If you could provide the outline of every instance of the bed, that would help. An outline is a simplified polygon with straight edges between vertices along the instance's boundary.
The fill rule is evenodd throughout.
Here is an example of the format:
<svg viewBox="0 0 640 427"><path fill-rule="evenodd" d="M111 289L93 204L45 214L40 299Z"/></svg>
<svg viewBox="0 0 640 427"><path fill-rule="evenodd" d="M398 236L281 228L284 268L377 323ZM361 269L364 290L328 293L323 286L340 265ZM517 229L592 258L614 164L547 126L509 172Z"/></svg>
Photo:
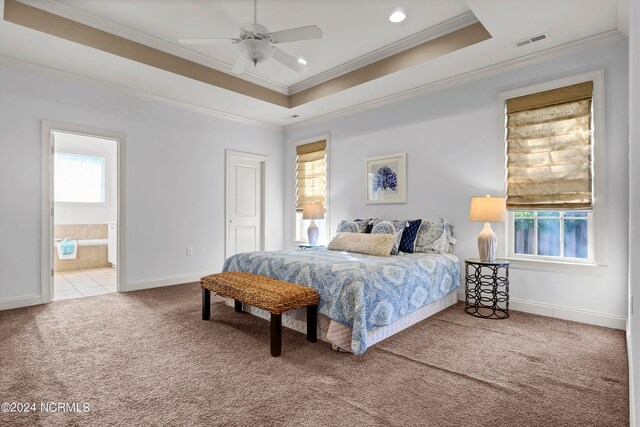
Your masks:
<svg viewBox="0 0 640 427"><path fill-rule="evenodd" d="M460 266L458 258L451 254L421 253L382 257L324 250L294 250L243 253L227 258L222 271L244 271L311 287L320 292L319 315L319 337L342 349L361 355L373 344L455 303L460 279ZM304 332L305 326L301 316L295 311L283 318L283 325ZM267 318L269 314L251 307L251 313Z"/></svg>

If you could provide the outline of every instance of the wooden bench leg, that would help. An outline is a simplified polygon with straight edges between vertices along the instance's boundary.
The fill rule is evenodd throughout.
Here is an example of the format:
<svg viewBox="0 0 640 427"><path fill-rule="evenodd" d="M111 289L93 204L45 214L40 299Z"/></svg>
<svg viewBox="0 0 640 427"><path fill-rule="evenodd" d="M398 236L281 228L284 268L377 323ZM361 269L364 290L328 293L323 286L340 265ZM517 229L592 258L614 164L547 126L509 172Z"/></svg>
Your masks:
<svg viewBox="0 0 640 427"><path fill-rule="evenodd" d="M209 320L210 318L210 291L207 289L202 289L202 320Z"/></svg>
<svg viewBox="0 0 640 427"><path fill-rule="evenodd" d="M316 305L308 305L307 308L307 340L313 343L317 343L317 322L318 314L317 310L318 306Z"/></svg>
<svg viewBox="0 0 640 427"><path fill-rule="evenodd" d="M277 357L281 355L282 339L282 314L271 314L270 318L271 326L271 342L270 346L271 350L271 354L273 357Z"/></svg>
<svg viewBox="0 0 640 427"><path fill-rule="evenodd" d="M240 313L243 312L243 304L241 301L235 300L234 301L234 305L235 311Z"/></svg>

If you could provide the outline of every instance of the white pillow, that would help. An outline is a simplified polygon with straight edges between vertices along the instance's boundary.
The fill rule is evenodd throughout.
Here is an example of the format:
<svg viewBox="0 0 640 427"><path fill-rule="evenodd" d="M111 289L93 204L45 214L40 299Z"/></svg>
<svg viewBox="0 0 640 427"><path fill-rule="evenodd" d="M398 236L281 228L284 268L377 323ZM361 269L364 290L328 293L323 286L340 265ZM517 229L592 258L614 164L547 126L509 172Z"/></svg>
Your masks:
<svg viewBox="0 0 640 427"><path fill-rule="evenodd" d="M328 250L337 251L344 251L379 256L390 256L392 249L396 244L396 237L392 234L378 234L356 233L344 232L336 235L331 241L328 246Z"/></svg>

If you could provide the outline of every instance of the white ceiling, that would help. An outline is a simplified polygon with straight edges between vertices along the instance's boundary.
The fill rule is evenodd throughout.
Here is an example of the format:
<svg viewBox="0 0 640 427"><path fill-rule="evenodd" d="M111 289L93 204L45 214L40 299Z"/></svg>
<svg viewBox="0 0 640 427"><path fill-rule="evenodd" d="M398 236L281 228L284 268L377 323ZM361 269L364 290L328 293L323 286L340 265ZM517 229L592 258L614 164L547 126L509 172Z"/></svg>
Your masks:
<svg viewBox="0 0 640 427"><path fill-rule="evenodd" d="M283 108L154 68L4 21L0 21L0 55L117 85L151 97L280 126L284 126L347 109L507 61L605 33L614 38L620 25L616 0L262 0L258 0L258 21L273 31L312 24L320 26L324 35L322 39L283 44L282 49L295 56L303 56L309 60L309 71L301 76L274 61L264 63L240 77L284 93L292 93L311 79L316 82L336 71L348 69L344 64L372 53L461 15L472 18L470 10L492 35L491 39L424 63L292 109ZM239 31L231 16L251 22L252 0L238 0L232 3L236 8L218 4L219 0L22 0L24 2L78 21L224 71L230 68L236 58L236 45L216 45L185 48L176 42L178 37L236 37ZM513 47L513 42L543 32L549 33L550 39L520 48ZM406 22L391 25L387 16L398 6L407 12ZM290 119L293 114L301 115L298 119Z"/></svg>

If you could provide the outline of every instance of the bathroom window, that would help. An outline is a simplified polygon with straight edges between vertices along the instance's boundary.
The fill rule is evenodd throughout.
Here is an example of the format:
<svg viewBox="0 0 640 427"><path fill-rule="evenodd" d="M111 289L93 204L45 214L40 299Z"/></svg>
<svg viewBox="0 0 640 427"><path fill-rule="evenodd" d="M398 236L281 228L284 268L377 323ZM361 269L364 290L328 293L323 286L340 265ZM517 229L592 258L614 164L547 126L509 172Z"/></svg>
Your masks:
<svg viewBox="0 0 640 427"><path fill-rule="evenodd" d="M106 157L60 152L54 152L54 198L55 202L77 203L106 203Z"/></svg>

